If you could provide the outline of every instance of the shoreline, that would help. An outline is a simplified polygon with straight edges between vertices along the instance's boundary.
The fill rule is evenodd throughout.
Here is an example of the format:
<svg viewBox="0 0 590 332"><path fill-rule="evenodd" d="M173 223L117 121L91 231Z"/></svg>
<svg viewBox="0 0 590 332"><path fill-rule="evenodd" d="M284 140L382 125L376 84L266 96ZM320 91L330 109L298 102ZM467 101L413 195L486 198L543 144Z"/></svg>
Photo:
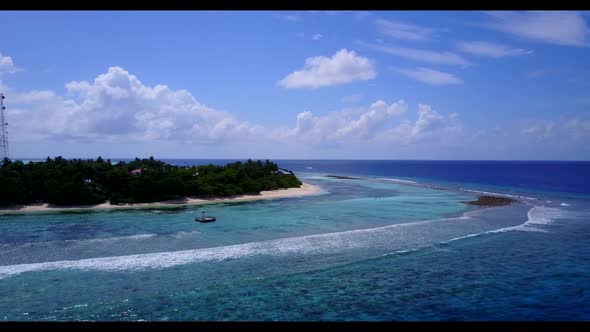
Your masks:
<svg viewBox="0 0 590 332"><path fill-rule="evenodd" d="M321 193L321 187L307 183L303 183L301 187L297 188L278 189L269 191L261 191L259 195L243 195L232 197L224 197L207 199L186 197L182 198L159 202L130 204L112 205L107 202L96 205L88 206L51 206L47 203L34 205L29 205L10 208L4 208L0 209L0 215L7 214L14 214L34 212L45 212L78 211L110 210L119 209L138 209L164 207L177 207L232 202L239 202L285 198L315 195Z"/></svg>

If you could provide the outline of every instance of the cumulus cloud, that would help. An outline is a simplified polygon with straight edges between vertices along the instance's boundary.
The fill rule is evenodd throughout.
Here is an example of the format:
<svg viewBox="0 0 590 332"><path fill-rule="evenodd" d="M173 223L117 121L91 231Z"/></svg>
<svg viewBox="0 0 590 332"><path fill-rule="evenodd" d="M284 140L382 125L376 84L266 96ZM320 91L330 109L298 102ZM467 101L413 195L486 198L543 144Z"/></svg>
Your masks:
<svg viewBox="0 0 590 332"><path fill-rule="evenodd" d="M371 49L405 58L416 61L438 64L452 65L467 66L471 64L471 63L460 55L455 53L446 51L442 52L412 48L397 46L389 46L378 44L367 43L360 41L358 43Z"/></svg>
<svg viewBox="0 0 590 332"><path fill-rule="evenodd" d="M534 52L531 50L527 50L520 48L512 48L504 44L500 44L487 41L460 41L456 43L458 49L464 52L469 53L476 55L495 58L499 58L509 56L528 55Z"/></svg>
<svg viewBox="0 0 590 332"><path fill-rule="evenodd" d="M210 143L238 136L243 139L256 137L257 127L238 120L230 114L210 108L200 103L187 90L173 90L164 85L146 86L136 77L120 67L110 67L107 72L96 77L93 82L75 81L66 84L67 92L74 97L69 99L48 91L36 91L12 94L11 99L14 105L9 116L19 132L48 137L75 138L115 140L157 140L162 139L188 141L197 141L201 143Z"/></svg>
<svg viewBox="0 0 590 332"><path fill-rule="evenodd" d="M542 153L546 156L554 156L561 158L572 159L572 154L578 153L577 159L588 159L579 153L590 153L587 144L590 140L590 121L576 118L568 118L562 117L557 120L532 120L521 125L483 130L475 128L465 128L458 113L443 114L426 104L419 104L413 120L406 118L407 106L402 100L391 104L378 101L366 107L343 110L322 115L317 115L309 111L298 113L294 128L284 128L274 134L283 144L292 143L296 146L304 146L311 151L317 150L337 157L339 151L354 149L359 153L381 158L388 155L399 155L408 158L420 158L436 156L443 158L491 158L504 159L527 158L536 159L535 154Z"/></svg>
<svg viewBox="0 0 590 332"><path fill-rule="evenodd" d="M565 11L539 11L517 12L494 11L487 13L496 20L488 26L496 30L534 41L559 45L584 47L590 45L590 30L584 17L579 12Z"/></svg>
<svg viewBox="0 0 590 332"><path fill-rule="evenodd" d="M369 139L376 135L387 123L390 120L398 116L406 111L407 107L406 103L402 100L389 104L382 100L378 100L367 107L354 109L350 109L334 112L321 116L316 116L308 110L297 115L295 127L283 132L282 137L289 138L296 138L306 141L312 141L318 143L329 141L340 141L352 139Z"/></svg>
<svg viewBox="0 0 590 332"><path fill-rule="evenodd" d="M380 100L372 104L371 104L367 111L363 112L358 119L354 119L346 123L346 125L338 129L335 133L335 137L347 137L352 136L364 138L371 137L374 133L375 129L378 129L384 122L393 117L397 116L406 111L406 104L402 101L388 105L384 101Z"/></svg>
<svg viewBox="0 0 590 332"><path fill-rule="evenodd" d="M11 57L9 56L5 56L0 53L0 75L7 73L12 74L22 70L22 69L15 66Z"/></svg>
<svg viewBox="0 0 590 332"><path fill-rule="evenodd" d="M380 133L376 139L392 143L407 144L417 143L436 139L440 142L442 140L451 140L463 131L463 127L458 114L454 112L447 116L441 114L435 110L429 105L423 104L419 104L417 113L418 117L415 122L405 121L395 127Z"/></svg>
<svg viewBox="0 0 590 332"><path fill-rule="evenodd" d="M253 141L296 144L304 143L310 146L326 146L352 143L367 144L380 137L396 134L396 138L387 142L392 143L408 144L426 139L454 121L452 116L442 116L428 106L419 104L418 120L412 124L406 121L400 123L399 118L408 110L404 100L388 103L380 99L364 107L350 108L321 115L306 111L297 114L294 127L262 126L239 120L231 114L211 108L200 103L187 90L173 90L164 85L147 86L136 77L120 67L112 67L92 81L73 81L66 84L69 97L61 96L51 91L31 91L24 93L11 92L11 107L8 114L15 133L12 137L16 142L29 142L50 140L64 142L103 142L116 143L177 142L183 144L207 145Z"/></svg>
<svg viewBox="0 0 590 332"><path fill-rule="evenodd" d="M229 113L203 105L187 90L174 90L164 85L148 86L121 67L110 67L106 72L89 81L73 81L66 84L67 94L62 95L46 90L19 92L8 88L10 103L7 113L11 128L11 141L18 147L54 144L55 151L61 151L62 144L76 144L80 146L107 143L140 147L148 155L158 146L166 146L168 150L195 147L200 151L218 151L220 146L237 155L244 152L244 143L259 152L264 148L266 153L288 153L283 157L292 157L291 151L299 151L301 157L313 152L315 157L328 156L337 157L344 151L353 151L360 156L382 157L389 156L389 151L397 151L408 157L432 156L439 152L443 158L448 151L465 151L467 157L473 156L473 145L480 146L481 157L492 158L511 156L518 157L534 148L548 155L571 157L577 153L590 153L590 120L564 117L546 120L531 120L520 126L507 127L493 131L464 128L457 113L444 114L425 104L419 104L416 112L409 113L405 101L388 102L379 100L361 107L344 109L329 113L305 111L294 116L292 126L263 126L244 121ZM569 154L559 154L565 148Z"/></svg>
<svg viewBox="0 0 590 332"><path fill-rule="evenodd" d="M428 68L420 67L415 68L415 69L397 68L394 67L393 70L410 78L417 81L431 85L450 85L461 84L462 80L456 76L452 74L443 72Z"/></svg>
<svg viewBox="0 0 590 332"><path fill-rule="evenodd" d="M378 29L382 34L398 39L414 41L422 41L430 39L431 36L434 30L430 28L423 27L416 25L402 22L387 20L381 18L375 19L375 23Z"/></svg>
<svg viewBox="0 0 590 332"><path fill-rule="evenodd" d="M316 89L322 87L345 84L358 80L369 80L376 77L376 73L373 67L372 61L367 58L358 55L353 51L349 51L346 49L342 49L329 58L324 56L311 57L306 59L304 68L288 75L277 83L280 86L286 88L309 88Z"/></svg>

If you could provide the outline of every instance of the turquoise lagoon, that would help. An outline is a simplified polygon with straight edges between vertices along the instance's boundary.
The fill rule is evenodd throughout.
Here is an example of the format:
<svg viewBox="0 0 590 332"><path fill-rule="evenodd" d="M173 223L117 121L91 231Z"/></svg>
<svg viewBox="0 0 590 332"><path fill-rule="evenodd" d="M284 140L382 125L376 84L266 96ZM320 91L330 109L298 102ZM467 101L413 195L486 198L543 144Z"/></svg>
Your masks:
<svg viewBox="0 0 590 332"><path fill-rule="evenodd" d="M521 203L499 208L472 208L460 202L475 198L478 193L452 188L434 189L427 185L368 177L354 180L329 178L323 174L300 173L300 179L323 188L318 195L249 202L138 210L84 211L0 215L0 320L68 321L73 320L165 320L172 321L249 320L533 320L544 319L571 320L588 319L590 257L586 200L570 198L568 207L550 197L523 199ZM202 224L192 221L204 209L218 218L215 223Z"/></svg>

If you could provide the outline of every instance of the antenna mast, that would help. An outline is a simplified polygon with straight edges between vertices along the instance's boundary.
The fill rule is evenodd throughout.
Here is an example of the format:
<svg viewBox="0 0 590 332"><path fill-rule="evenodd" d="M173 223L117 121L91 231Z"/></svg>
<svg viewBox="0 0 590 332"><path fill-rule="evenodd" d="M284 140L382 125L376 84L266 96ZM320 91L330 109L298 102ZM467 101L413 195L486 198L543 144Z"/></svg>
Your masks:
<svg viewBox="0 0 590 332"><path fill-rule="evenodd" d="M0 161L4 160L5 158L9 158L8 140L8 136L7 127L8 123L6 121L4 109L5 109L3 102L5 98L4 94L0 93L0 129L1 133L0 140Z"/></svg>

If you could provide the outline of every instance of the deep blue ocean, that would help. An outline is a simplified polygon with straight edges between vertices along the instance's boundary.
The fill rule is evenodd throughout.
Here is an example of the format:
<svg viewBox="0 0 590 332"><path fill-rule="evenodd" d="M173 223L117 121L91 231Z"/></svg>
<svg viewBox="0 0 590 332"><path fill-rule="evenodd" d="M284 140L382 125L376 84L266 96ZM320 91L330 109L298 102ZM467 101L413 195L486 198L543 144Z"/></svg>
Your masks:
<svg viewBox="0 0 590 332"><path fill-rule="evenodd" d="M452 161L374 160L367 161L359 160L273 160L282 167L297 172L309 172L331 174L341 174L363 176L394 176L402 178L410 178L434 182L447 183L451 182L481 185L513 187L522 190L536 190L590 195L590 161ZM220 165L239 160L198 160L164 159L164 161L178 165L204 164L209 163Z"/></svg>
<svg viewBox="0 0 590 332"><path fill-rule="evenodd" d="M291 321L487 321L590 320L590 162L510 161L356 161L274 160L283 168L292 170L302 181L322 187L317 195L250 202L135 210L111 210L0 214L0 321L133 320L175 321L266 320ZM486 192L518 198L518 204L491 208L478 208L461 203ZM231 160L206 160L162 159L175 165L224 164ZM204 209L219 220L208 224L195 223L192 218ZM359 179L332 178L326 175L349 175Z"/></svg>

